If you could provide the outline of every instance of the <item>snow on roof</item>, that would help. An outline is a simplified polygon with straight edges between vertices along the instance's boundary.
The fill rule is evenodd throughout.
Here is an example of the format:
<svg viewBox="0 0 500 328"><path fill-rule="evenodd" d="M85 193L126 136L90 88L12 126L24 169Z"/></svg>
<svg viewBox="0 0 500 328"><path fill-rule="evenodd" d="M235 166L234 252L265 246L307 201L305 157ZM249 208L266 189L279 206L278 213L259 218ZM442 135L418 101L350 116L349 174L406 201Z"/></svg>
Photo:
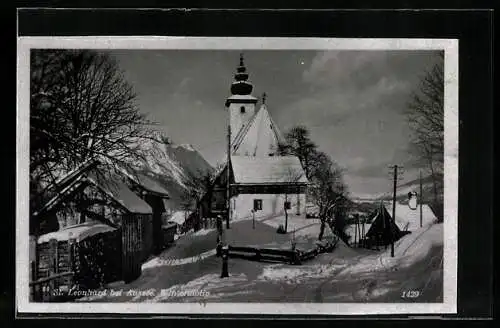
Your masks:
<svg viewBox="0 0 500 328"><path fill-rule="evenodd" d="M76 189L83 183L89 183L95 186L113 199L127 210L133 213L148 214L152 213L151 207L128 188L121 180L116 177L107 176L97 173L92 164L98 164L97 160L84 163L60 180L56 188L60 188L57 194L48 201L45 204L40 210L34 213L35 217L41 213L51 209L62 201L71 191Z"/></svg>
<svg viewBox="0 0 500 328"><path fill-rule="evenodd" d="M381 233L385 234L390 232L392 230L398 233L401 229L397 223L392 222L390 213L386 207L380 207L370 214L371 222L370 226L367 231L365 226L365 232L367 237L371 237L377 234Z"/></svg>
<svg viewBox="0 0 500 328"><path fill-rule="evenodd" d="M117 229L108 225L100 223L90 221L85 223L71 226L57 231L42 235L38 239L37 243L40 244L48 242L52 239L55 239L59 241L66 241L73 237L77 243L87 238L95 235L101 233L112 231Z"/></svg>
<svg viewBox="0 0 500 328"><path fill-rule="evenodd" d="M168 197L169 195L166 189L161 186L158 182L158 181L144 173L139 173L138 172L136 181L144 188L149 191L160 194L165 197Z"/></svg>
<svg viewBox="0 0 500 328"><path fill-rule="evenodd" d="M173 213L168 220L168 221L172 221L180 225L182 225L185 221L188 216L193 212L189 211L184 211L180 210Z"/></svg>
<svg viewBox="0 0 500 328"><path fill-rule="evenodd" d="M265 105L262 105L255 115L251 118L247 124L241 128L238 132L233 142L232 149L233 154L252 156L268 156L272 153L276 153L278 145L282 139L281 133L272 119Z"/></svg>
<svg viewBox="0 0 500 328"><path fill-rule="evenodd" d="M126 169L122 167L118 167L119 171L133 182L139 185L143 188L151 192L159 194L164 197L168 198L169 194L167 190L160 185L157 180L149 176L145 173L141 172L136 172L133 174Z"/></svg>
<svg viewBox="0 0 500 328"><path fill-rule="evenodd" d="M420 228L420 205L418 205L416 209L412 210L407 204L396 203L395 216L395 222L402 231L409 230L407 231L412 231L416 230ZM422 226L424 227L433 224L437 219L437 218L431 209L427 204L422 204ZM390 204L386 204L385 207L392 217L392 201Z"/></svg>
<svg viewBox="0 0 500 328"><path fill-rule="evenodd" d="M237 156L234 155L230 157L235 180L236 183L250 184L265 183L288 183L293 182L304 183L308 182L301 164L298 158L294 156L271 156L265 157Z"/></svg>
<svg viewBox="0 0 500 328"><path fill-rule="evenodd" d="M33 215L36 217L40 215L40 214L50 210L55 206L61 202L65 195L72 191L76 190L78 188L82 185L84 178L81 176L77 176L71 183L66 185L64 188L60 189L56 195L55 195L44 204L39 210L34 212Z"/></svg>
<svg viewBox="0 0 500 328"><path fill-rule="evenodd" d="M84 172L90 169L94 166L99 164L99 161L98 161L94 159L90 159L85 161L72 170L67 173L55 182L55 184L51 185L51 188L56 187L62 187L71 180L79 176Z"/></svg>
<svg viewBox="0 0 500 328"><path fill-rule="evenodd" d="M94 172L88 174L87 180L103 191L131 213L142 214L152 214L152 209L146 202L140 198L133 192L128 188L128 186L119 179L115 177L99 177L98 179Z"/></svg>

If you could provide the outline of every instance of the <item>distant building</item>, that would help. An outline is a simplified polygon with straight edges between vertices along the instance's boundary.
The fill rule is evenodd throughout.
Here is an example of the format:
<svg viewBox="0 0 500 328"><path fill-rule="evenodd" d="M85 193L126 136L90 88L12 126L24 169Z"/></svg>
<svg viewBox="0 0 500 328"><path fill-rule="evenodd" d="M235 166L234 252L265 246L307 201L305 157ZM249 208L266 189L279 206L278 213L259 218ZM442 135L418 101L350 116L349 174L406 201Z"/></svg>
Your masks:
<svg viewBox="0 0 500 328"><path fill-rule="evenodd" d="M396 202L395 217L395 222L398 227L401 231L412 231L420 229L420 205L418 204L413 208L408 204L403 204ZM422 227L429 226L437 221L437 217L432 210L428 204L422 204ZM386 204L385 207L388 212L392 214L392 202Z"/></svg>
<svg viewBox="0 0 500 328"><path fill-rule="evenodd" d="M230 191L229 216L234 220L252 216L254 211L256 217L282 215L286 206L289 215L303 216L305 219L306 211L306 190L308 181L299 159L295 156L280 156L278 152L278 145L282 142L282 137L278 128L267 110L264 94L260 108L255 108L258 101L252 94L253 86L248 80L248 75L241 55L235 79L231 86L231 96L227 98L225 105L228 110L231 135L230 142L230 157L229 164L224 167L216 178L214 192L210 195L211 201L212 213L226 212L227 188L227 180L229 176Z"/></svg>

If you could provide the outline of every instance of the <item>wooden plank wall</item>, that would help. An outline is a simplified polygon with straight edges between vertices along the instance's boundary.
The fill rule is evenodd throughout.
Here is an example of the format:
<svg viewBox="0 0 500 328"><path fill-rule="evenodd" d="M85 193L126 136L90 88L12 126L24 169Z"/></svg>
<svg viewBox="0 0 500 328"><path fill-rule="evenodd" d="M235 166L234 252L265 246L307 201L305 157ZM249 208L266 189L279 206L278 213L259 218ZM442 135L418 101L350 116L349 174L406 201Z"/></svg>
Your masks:
<svg viewBox="0 0 500 328"><path fill-rule="evenodd" d="M142 250L141 248L142 255L141 261L146 261L153 251L153 232L152 215L137 215L137 218L140 222L139 226L141 238Z"/></svg>
<svg viewBox="0 0 500 328"><path fill-rule="evenodd" d="M121 232L119 229L114 231L102 233L92 236L78 243L73 240L67 241L57 241L55 240L37 245L38 261L37 278L47 278L55 274L67 272L74 272L74 276L65 276L57 279L56 286L66 286L73 287L76 285L86 288L96 288L101 286L106 283L114 281L121 280L121 254L122 250L121 239Z"/></svg>
<svg viewBox="0 0 500 328"><path fill-rule="evenodd" d="M141 228L140 220L133 214L123 214L122 219L122 276L125 282L130 282L140 276L141 272L142 257L143 255L142 251Z"/></svg>

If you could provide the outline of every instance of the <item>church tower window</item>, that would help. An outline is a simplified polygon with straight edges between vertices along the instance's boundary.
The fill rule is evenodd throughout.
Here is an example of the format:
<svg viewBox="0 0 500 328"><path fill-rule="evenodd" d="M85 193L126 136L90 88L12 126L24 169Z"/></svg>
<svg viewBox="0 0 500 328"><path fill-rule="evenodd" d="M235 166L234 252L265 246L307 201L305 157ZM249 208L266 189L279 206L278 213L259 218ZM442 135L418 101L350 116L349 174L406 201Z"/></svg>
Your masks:
<svg viewBox="0 0 500 328"><path fill-rule="evenodd" d="M240 108L240 113L245 113L245 108L246 107L242 106Z"/></svg>

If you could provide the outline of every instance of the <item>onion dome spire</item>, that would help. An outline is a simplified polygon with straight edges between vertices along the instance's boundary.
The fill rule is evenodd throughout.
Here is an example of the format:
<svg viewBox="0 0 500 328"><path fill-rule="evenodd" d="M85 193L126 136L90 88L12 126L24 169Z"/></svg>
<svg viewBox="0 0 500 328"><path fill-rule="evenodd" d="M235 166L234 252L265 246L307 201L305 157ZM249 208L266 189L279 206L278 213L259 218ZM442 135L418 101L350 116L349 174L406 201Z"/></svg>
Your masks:
<svg viewBox="0 0 500 328"><path fill-rule="evenodd" d="M253 85L247 81L249 76L249 75L246 71L246 66L245 68L243 54L240 54L240 60L239 65L237 68L237 72L234 77L235 81L231 84L231 93L234 95L250 95L253 89Z"/></svg>

